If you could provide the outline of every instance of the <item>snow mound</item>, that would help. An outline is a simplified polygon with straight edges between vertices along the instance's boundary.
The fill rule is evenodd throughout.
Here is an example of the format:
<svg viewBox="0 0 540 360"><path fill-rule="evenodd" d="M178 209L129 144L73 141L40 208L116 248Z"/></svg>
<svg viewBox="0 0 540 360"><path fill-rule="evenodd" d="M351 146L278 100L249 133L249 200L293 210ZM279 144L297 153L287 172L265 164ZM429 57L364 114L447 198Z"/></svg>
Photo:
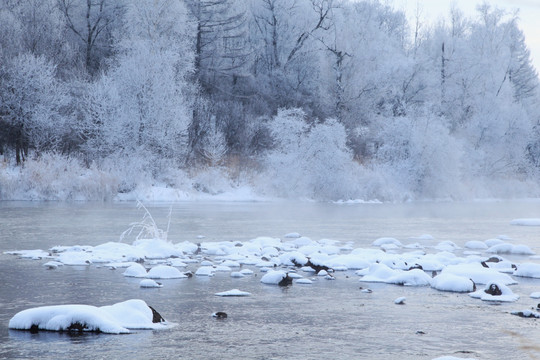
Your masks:
<svg viewBox="0 0 540 360"><path fill-rule="evenodd" d="M46 252L40 249L37 249L33 250L29 250L9 251L5 251L4 254L9 255L16 255L22 258L37 260L44 258L50 257L48 252Z"/></svg>
<svg viewBox="0 0 540 360"><path fill-rule="evenodd" d="M195 275L200 276L213 276L214 274L214 268L210 266L200 266L195 273Z"/></svg>
<svg viewBox="0 0 540 360"><path fill-rule="evenodd" d="M284 271L278 270L270 270L262 277L260 281L265 284L278 285L280 281L282 281L287 275L288 274Z"/></svg>
<svg viewBox="0 0 540 360"><path fill-rule="evenodd" d="M540 218L522 218L520 219L515 219L510 222L511 225L520 226L540 226Z"/></svg>
<svg viewBox="0 0 540 360"><path fill-rule="evenodd" d="M130 333L130 329L163 329L173 325L163 321L155 320L155 313L143 300L133 299L109 306L98 307L87 305L61 305L40 307L24 310L16 314L9 322L9 328L20 330L79 331L87 331L117 334Z"/></svg>
<svg viewBox="0 0 540 360"><path fill-rule="evenodd" d="M234 289L226 291L223 292L219 292L215 294L216 296L227 297L240 297L249 296L252 294L251 293L237 289Z"/></svg>
<svg viewBox="0 0 540 360"><path fill-rule="evenodd" d="M394 238L388 237L381 237L383 238L379 238L372 243L373 246L379 246L392 244L390 245L396 245L397 247L401 247L403 246L401 242L398 240Z"/></svg>
<svg viewBox="0 0 540 360"><path fill-rule="evenodd" d="M503 243L491 246L487 251L488 253L503 254L526 255L533 255L535 254L528 246L524 245L515 245L503 242Z"/></svg>
<svg viewBox="0 0 540 360"><path fill-rule="evenodd" d="M148 274L146 270L142 265L137 263L132 265L127 268L123 274L124 276L128 277L132 277L141 278L148 277Z"/></svg>
<svg viewBox="0 0 540 360"><path fill-rule="evenodd" d="M367 270L362 270L355 272L359 275L364 275L360 281L363 282L378 282L409 286L425 286L430 285L431 277L423 271L419 269L414 269L409 271L405 271L397 269L393 269L386 265L381 263L380 264L374 263Z"/></svg>
<svg viewBox="0 0 540 360"><path fill-rule="evenodd" d="M474 291L474 284L472 280L466 277L462 276L455 275L451 273L442 273L437 276L433 278L431 282L431 286L436 289L441 291L460 292L470 292Z"/></svg>
<svg viewBox="0 0 540 360"><path fill-rule="evenodd" d="M518 301L519 295L514 294L508 287L500 283L493 282L487 284L485 288L469 294L471 297L480 299L484 301L510 302ZM493 291L493 289L498 289L497 291Z"/></svg>
<svg viewBox="0 0 540 360"><path fill-rule="evenodd" d="M472 240L474 241L469 241L464 244L465 248L479 250L487 250L488 248L488 247L485 242L480 241L476 241Z"/></svg>
<svg viewBox="0 0 540 360"><path fill-rule="evenodd" d="M477 284L488 284L494 282L501 283L505 285L516 284L518 283L508 275L500 272L494 269L484 267L479 263L468 263L464 264L450 265L443 269L441 274L451 274L469 278Z"/></svg>
<svg viewBox="0 0 540 360"><path fill-rule="evenodd" d="M523 263L519 265L518 265L516 270L514 271L513 275L523 277L536 278L540 278L540 264L532 263Z"/></svg>
<svg viewBox="0 0 540 360"><path fill-rule="evenodd" d="M152 279L169 279L186 278L187 276L182 273L176 268L171 266L165 265L159 265L154 267L148 271L148 277Z"/></svg>
<svg viewBox="0 0 540 360"><path fill-rule="evenodd" d="M163 285L151 279L143 279L139 284L140 287L143 288L159 288L163 287Z"/></svg>

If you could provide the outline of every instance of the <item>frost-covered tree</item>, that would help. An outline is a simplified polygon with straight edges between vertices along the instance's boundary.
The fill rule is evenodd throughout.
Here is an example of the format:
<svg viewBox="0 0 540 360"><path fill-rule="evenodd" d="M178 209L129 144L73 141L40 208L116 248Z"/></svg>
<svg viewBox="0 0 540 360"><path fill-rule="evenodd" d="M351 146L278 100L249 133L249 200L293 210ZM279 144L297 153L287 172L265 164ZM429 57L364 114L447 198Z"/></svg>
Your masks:
<svg viewBox="0 0 540 360"><path fill-rule="evenodd" d="M227 151L227 148L224 135L219 129L216 125L215 118L213 118L207 131L204 136L202 146L201 154L206 161L208 166L212 167L222 165L222 161Z"/></svg>
<svg viewBox="0 0 540 360"><path fill-rule="evenodd" d="M21 54L0 66L0 147L7 147L14 150L17 164L22 163L28 155L29 149L39 151L58 148L59 142L66 131L65 124L66 119L63 115L63 108L68 100L66 91L62 83L58 82L55 76L55 66L42 56L35 56L31 54Z"/></svg>
<svg viewBox="0 0 540 360"><path fill-rule="evenodd" d="M322 200L352 198L357 192L357 185L354 176L358 174L358 165L352 161L352 154L346 144L347 139L345 129L337 120L331 119L309 126L304 112L298 109L279 110L277 115L273 120L273 134L275 141L275 149L269 153L266 161L267 169L266 173L271 191L282 196Z"/></svg>
<svg viewBox="0 0 540 360"><path fill-rule="evenodd" d="M378 133L379 139L379 147L375 158L378 165L388 179L391 189L386 190L395 198L401 200L421 198L459 198L464 195L460 185L462 181L462 173L460 168L463 152L460 142L453 138L440 120L432 116L415 115L414 117L398 117L387 119L382 119Z"/></svg>
<svg viewBox="0 0 540 360"><path fill-rule="evenodd" d="M112 33L113 25L120 22L121 15L123 11L123 1L117 0L89 0L85 1L69 0L57 0L57 5L58 9L65 19L65 25L71 32L76 40L74 42L82 47L82 58L86 69L91 75L96 74L102 64L102 60L111 54L112 48Z"/></svg>
<svg viewBox="0 0 540 360"><path fill-rule="evenodd" d="M239 79L246 76L250 61L250 52L248 47L247 20L247 13L246 2L239 0L186 0L187 7L190 11L191 19L195 24L194 32L195 68L197 78L208 92L222 92L226 94L233 92L236 84Z"/></svg>
<svg viewBox="0 0 540 360"><path fill-rule="evenodd" d="M180 2L172 0L149 1L133 1L127 8L127 17L130 21L126 23L125 36L121 39L118 49L119 54L110 71L93 86L89 99L90 106L85 126L88 130L90 144L104 144L105 151L118 151L128 154L136 154L140 151L147 151L158 159L171 159L182 163L186 153L187 130L191 117L191 101L189 96L192 89L188 82L192 70L193 54L187 42L189 29L182 20L186 15L186 11Z"/></svg>

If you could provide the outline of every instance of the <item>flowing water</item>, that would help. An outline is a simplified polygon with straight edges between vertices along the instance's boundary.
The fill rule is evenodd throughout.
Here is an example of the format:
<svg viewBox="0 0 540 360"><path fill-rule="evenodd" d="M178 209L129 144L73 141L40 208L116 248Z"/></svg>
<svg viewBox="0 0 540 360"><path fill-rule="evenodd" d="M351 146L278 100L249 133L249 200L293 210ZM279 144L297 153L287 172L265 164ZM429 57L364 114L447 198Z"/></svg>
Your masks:
<svg viewBox="0 0 540 360"><path fill-rule="evenodd" d="M3 202L0 208L0 359L274 359L431 359L444 355L481 359L525 359L540 358L540 350L530 349L529 345L540 347L539 320L514 317L509 312L535 307L538 302L528 295L540 289L540 279L517 278L520 284L510 287L521 298L515 303L489 304L462 294L437 291L431 288L360 283L353 271L336 273L336 281L317 280L311 285L296 284L287 288L261 284L259 271L254 267L257 276L238 279L219 272L213 277L195 277L188 279L163 280L164 287L159 289L140 289L139 280L123 277L123 271L94 266L82 267L64 266L55 270L47 270L41 265L47 260L26 260L2 253L9 250L46 249L56 245L97 245L110 241L116 241L129 224L141 220L143 213L132 203L99 204L31 203ZM355 247L369 247L378 237L395 237L405 244L418 242L428 248L448 239L461 246L468 240L484 240L502 235L508 236L516 244L526 244L540 255L540 227L510 226L510 220L517 218L540 218L540 201L495 202L459 203L369 204L271 203L173 203L168 239L173 242L198 241L197 235L205 235L204 241L249 240L259 236L281 237L288 232L298 232L315 240L327 238L344 242L353 241ZM168 320L179 325L165 331L140 331L127 335L41 333L7 330L9 319L17 312L31 307L77 303L103 306L134 298L142 299L155 308ZM160 228L166 228L170 205L147 205ZM234 288L252 292L251 297L233 298L216 297L214 293ZM225 321L210 317L214 311L225 311L230 315ZM540 262L527 256L506 257L517 262ZM394 299L401 296L407 297L406 305L394 305ZM372 294L360 292L360 286L372 288ZM429 233L433 238L416 238Z"/></svg>

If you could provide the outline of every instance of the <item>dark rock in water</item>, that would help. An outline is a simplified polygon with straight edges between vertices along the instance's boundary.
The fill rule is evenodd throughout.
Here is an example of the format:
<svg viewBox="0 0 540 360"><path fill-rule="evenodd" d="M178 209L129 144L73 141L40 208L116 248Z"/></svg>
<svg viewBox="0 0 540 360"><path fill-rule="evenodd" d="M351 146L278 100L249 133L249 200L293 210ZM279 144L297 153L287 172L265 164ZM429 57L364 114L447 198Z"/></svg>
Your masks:
<svg viewBox="0 0 540 360"><path fill-rule="evenodd" d="M419 264L415 264L411 266L408 269L408 271L415 269L423 270L423 267Z"/></svg>
<svg viewBox="0 0 540 360"><path fill-rule="evenodd" d="M148 306L152 311L153 317L152 322L154 323L158 323L165 322L165 320L155 309L150 306Z"/></svg>
<svg viewBox="0 0 540 360"><path fill-rule="evenodd" d="M502 291L501 290L497 284L491 284L488 289L484 290L484 292L493 296L498 296L502 295Z"/></svg>
<svg viewBox="0 0 540 360"><path fill-rule="evenodd" d="M277 284L280 286L287 286L292 285L293 281L293 277L292 279L286 272L286 276Z"/></svg>
<svg viewBox="0 0 540 360"><path fill-rule="evenodd" d="M511 312L512 315L514 315L525 318L540 318L540 314L532 311L526 310L528 311L519 311Z"/></svg>
<svg viewBox="0 0 540 360"><path fill-rule="evenodd" d="M213 314L212 315L212 316L218 319L224 319L228 317L227 313L223 312L219 311L221 312L217 312Z"/></svg>
<svg viewBox="0 0 540 360"><path fill-rule="evenodd" d="M305 263L299 263L296 259L292 258L294 259L291 259L291 262L297 267L301 267L307 264Z"/></svg>
<svg viewBox="0 0 540 360"><path fill-rule="evenodd" d="M472 279L468 279L473 283L473 291L474 293L477 289L476 284Z"/></svg>
<svg viewBox="0 0 540 360"><path fill-rule="evenodd" d="M328 267L329 266L314 264L308 257L308 262L304 265L314 269L316 273L318 273L322 270L324 270L328 272L331 271L333 271L334 270Z"/></svg>
<svg viewBox="0 0 540 360"><path fill-rule="evenodd" d="M486 262L490 262L497 263L501 261L501 259L497 257L493 256L491 257L487 260L486 261Z"/></svg>
<svg viewBox="0 0 540 360"><path fill-rule="evenodd" d="M76 322L71 324L70 325L66 330L69 331L76 331L81 332L89 329L87 327L85 324L81 324L80 322Z"/></svg>
<svg viewBox="0 0 540 360"><path fill-rule="evenodd" d="M30 332L30 333L34 334L39 332L39 328L38 325L34 324L32 324L29 330Z"/></svg>
<svg viewBox="0 0 540 360"><path fill-rule="evenodd" d="M187 276L189 278L191 278L193 276L193 272L189 271L182 273Z"/></svg>
<svg viewBox="0 0 540 360"><path fill-rule="evenodd" d="M291 261L296 267L300 267L305 266L310 267L315 270L316 273L320 273L318 272L322 270L328 271L332 271L334 270L328 267L329 266L315 264L312 262L310 258L308 258L308 261L304 263L300 263L295 259L291 259Z"/></svg>

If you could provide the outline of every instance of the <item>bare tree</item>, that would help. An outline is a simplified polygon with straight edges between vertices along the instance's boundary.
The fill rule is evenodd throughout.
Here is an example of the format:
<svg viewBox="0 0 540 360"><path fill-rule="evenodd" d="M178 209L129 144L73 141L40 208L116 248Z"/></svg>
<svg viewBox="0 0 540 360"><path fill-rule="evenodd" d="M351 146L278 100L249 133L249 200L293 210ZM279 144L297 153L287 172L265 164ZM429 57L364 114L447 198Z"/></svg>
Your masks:
<svg viewBox="0 0 540 360"><path fill-rule="evenodd" d="M65 18L67 26L83 44L85 50L84 61L87 71L91 74L95 74L99 67L100 60L96 53L96 48L100 46L106 50L110 50L106 37L110 34L111 25L117 20L120 12L123 8L120 2L108 0L87 0L85 5L81 5L81 1L71 0L57 0L57 6Z"/></svg>

